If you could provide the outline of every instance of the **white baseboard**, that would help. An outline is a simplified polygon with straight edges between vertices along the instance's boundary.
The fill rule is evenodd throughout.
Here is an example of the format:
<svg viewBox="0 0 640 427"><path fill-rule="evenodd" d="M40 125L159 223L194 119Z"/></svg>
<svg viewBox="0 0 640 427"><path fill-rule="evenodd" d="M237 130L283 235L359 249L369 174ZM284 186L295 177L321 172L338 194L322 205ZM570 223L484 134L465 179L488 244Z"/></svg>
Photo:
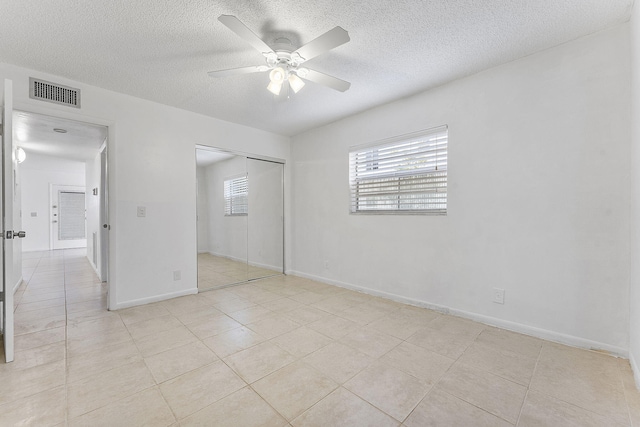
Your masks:
<svg viewBox="0 0 640 427"><path fill-rule="evenodd" d="M637 364L633 355L633 353L629 353L629 360L634 376L636 387L639 391L640 389L640 368Z"/></svg>
<svg viewBox="0 0 640 427"><path fill-rule="evenodd" d="M429 309L443 313L465 318L489 325L535 337L559 343L581 348L598 351L603 351L618 357L629 358L629 353L627 349L578 337L510 321L483 315L411 298L355 285L293 270L288 270L286 274L293 275L372 295L386 298L395 301ZM634 368L636 383L640 385L640 373Z"/></svg>
<svg viewBox="0 0 640 427"><path fill-rule="evenodd" d="M211 255L227 259L234 261L241 262L245 263L248 260L241 258L239 258L228 255L217 253L211 252L207 252Z"/></svg>
<svg viewBox="0 0 640 427"><path fill-rule="evenodd" d="M237 262L246 263L251 266L256 267L263 268L276 271L279 273L283 270L281 266L272 266L272 265L253 262L249 262L245 259L239 258L212 252L205 252L211 255L223 258L232 260Z"/></svg>
<svg viewBox="0 0 640 427"><path fill-rule="evenodd" d="M100 280L101 276L98 270L96 264L95 266L93 262L90 258L89 260L89 256L86 257L86 258L89 262L89 263Z"/></svg>
<svg viewBox="0 0 640 427"><path fill-rule="evenodd" d="M13 290L13 294L15 294L15 293L18 289L22 283L23 281L23 276L20 276L20 277L16 284L14 284Z"/></svg>
<svg viewBox="0 0 640 427"><path fill-rule="evenodd" d="M146 304L170 299L182 296L190 295L199 293L197 288L189 289L150 297L116 303L114 307L109 307L110 311L118 310L122 309Z"/></svg>
<svg viewBox="0 0 640 427"><path fill-rule="evenodd" d="M282 266L273 266L268 264L264 264L252 262L253 263L248 263L249 266L262 268L266 269L271 270L278 274L281 274L282 270Z"/></svg>

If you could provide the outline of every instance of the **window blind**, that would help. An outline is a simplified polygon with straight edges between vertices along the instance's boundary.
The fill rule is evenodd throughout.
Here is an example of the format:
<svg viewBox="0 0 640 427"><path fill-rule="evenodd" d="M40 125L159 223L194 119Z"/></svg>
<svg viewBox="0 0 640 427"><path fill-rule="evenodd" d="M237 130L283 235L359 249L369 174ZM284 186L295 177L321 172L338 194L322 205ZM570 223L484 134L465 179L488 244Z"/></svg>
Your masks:
<svg viewBox="0 0 640 427"><path fill-rule="evenodd" d="M85 192L79 192L59 191L59 197L58 240L72 240L85 238Z"/></svg>
<svg viewBox="0 0 640 427"><path fill-rule="evenodd" d="M224 182L225 215L247 215L248 211L248 183L247 174L235 177L224 180Z"/></svg>
<svg viewBox="0 0 640 427"><path fill-rule="evenodd" d="M355 213L423 213L446 214L447 206L447 161L448 129L446 125L421 132L387 140L371 145L351 149L349 154L350 202L350 212Z"/></svg>

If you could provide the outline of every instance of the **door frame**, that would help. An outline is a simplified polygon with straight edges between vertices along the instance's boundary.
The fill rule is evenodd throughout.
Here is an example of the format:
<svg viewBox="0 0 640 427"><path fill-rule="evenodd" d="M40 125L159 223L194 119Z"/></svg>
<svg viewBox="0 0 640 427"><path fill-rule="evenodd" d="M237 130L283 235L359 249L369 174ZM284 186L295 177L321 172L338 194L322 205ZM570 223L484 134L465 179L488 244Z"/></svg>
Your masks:
<svg viewBox="0 0 640 427"><path fill-rule="evenodd" d="M101 174L101 190L104 185L104 191L105 199L100 199L107 205L102 207L106 212L104 216L100 221L107 221L102 223L101 234L101 255L107 268L101 272L101 280L107 283L107 310L117 306L116 285L109 279L115 276L116 265L115 246L112 241L115 237L111 235L111 221L116 219L113 187L115 188L114 158L113 150L108 148L115 143L115 131L116 125L115 121L92 116L85 115L35 103L14 100L13 107L14 111L21 111L29 113L45 115L52 117L70 120L107 127L107 137L101 148L107 154L103 157L105 174Z"/></svg>
<svg viewBox="0 0 640 427"><path fill-rule="evenodd" d="M99 230L100 236L100 257L99 261L100 265L99 274L101 282L108 282L110 261L109 250L109 232L110 228L109 219L109 189L108 148L107 143L109 138L107 137L100 149L100 180L99 191L100 202L99 222L100 226Z"/></svg>
<svg viewBox="0 0 640 427"><path fill-rule="evenodd" d="M1 179L0 213L2 217L0 227L2 238L0 249L2 284L2 301L0 323L2 330L4 360L8 363L14 361L14 336L15 332L14 317L14 295L17 288L13 282L14 260L14 240L8 233L13 233L15 225L14 220L14 206L18 189L16 185L16 162L14 158L15 141L13 141L13 128L12 124L14 107L13 96L13 84L12 80L4 78L3 85L2 104L0 108L2 116L2 133L0 149L1 153L0 169ZM7 200L11 200L10 209L7 209ZM19 283L23 282L21 271ZM9 150L5 149L9 143Z"/></svg>

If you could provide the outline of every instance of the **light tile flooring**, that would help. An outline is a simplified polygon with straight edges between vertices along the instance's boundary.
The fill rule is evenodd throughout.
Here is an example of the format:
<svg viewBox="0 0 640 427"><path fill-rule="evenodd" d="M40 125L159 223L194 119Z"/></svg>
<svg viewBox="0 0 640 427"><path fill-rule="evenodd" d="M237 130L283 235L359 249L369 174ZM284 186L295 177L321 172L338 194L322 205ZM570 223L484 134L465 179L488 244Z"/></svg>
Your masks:
<svg viewBox="0 0 640 427"><path fill-rule="evenodd" d="M206 253L200 253L198 256L198 286L199 290L207 290L260 278L281 274L281 271L275 271L265 268L248 265L246 262L240 262Z"/></svg>
<svg viewBox="0 0 640 427"><path fill-rule="evenodd" d="M635 389L627 360L555 344L461 319L294 277L280 276L243 285L114 312L105 311L105 290L93 274L81 250L25 255L25 277L29 282L16 294L16 361L0 365L0 425L140 426L429 426L619 426L640 425L640 393Z"/></svg>

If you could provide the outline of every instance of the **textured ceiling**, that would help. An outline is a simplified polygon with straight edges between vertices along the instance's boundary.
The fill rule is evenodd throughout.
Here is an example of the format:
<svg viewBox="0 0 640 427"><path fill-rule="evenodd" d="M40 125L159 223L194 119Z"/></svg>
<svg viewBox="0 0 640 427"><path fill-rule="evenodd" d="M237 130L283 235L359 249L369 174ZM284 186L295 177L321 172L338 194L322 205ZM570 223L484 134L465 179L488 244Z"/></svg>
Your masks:
<svg viewBox="0 0 640 427"><path fill-rule="evenodd" d="M633 0L389 0L369 1L322 0L217 0L145 0L110 2L66 0L1 0L0 5L0 61L30 68L230 121L287 135L292 135L364 110L530 54L628 20ZM235 15L268 44L282 35L301 46L336 26L341 26L349 32L351 42L307 62L309 67L351 82L351 89L344 93L311 83L289 99L277 99L266 90L268 76L263 72L212 80L207 71L262 64L263 56L216 19L221 14Z"/></svg>

